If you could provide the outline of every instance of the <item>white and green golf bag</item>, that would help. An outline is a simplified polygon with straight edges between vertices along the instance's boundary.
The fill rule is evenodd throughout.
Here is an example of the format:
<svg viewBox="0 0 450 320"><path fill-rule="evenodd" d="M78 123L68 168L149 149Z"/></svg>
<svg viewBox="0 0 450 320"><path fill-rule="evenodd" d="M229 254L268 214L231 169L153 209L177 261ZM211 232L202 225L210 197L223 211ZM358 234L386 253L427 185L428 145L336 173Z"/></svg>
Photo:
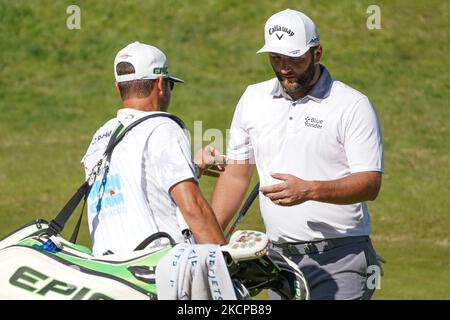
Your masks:
<svg viewBox="0 0 450 320"><path fill-rule="evenodd" d="M94 257L88 248L68 241L58 235L47 235L49 224L43 220L35 220L0 240L0 299L18 299L22 300L51 299L93 300L106 299L158 299L156 285L155 272L159 261L171 250L173 246L138 250L126 255L107 255L100 258ZM238 298L248 298L257 294L263 289L273 289L285 299L309 299L309 291L306 281L297 266L278 253L270 249L266 234L256 231L239 231L235 232L227 245L221 247L231 277L235 286ZM144 243L149 244L154 240L167 234L150 236Z"/></svg>
<svg viewBox="0 0 450 320"><path fill-rule="evenodd" d="M160 258L171 249L170 247L154 250L143 250L134 252L124 260L114 255L107 256L103 259L95 258L88 248L69 242L58 236L52 236L51 242L45 234L49 224L44 221L39 220L25 226L3 239L0 243L0 299L87 299L91 300L106 299L157 299L154 274L155 268Z"/></svg>

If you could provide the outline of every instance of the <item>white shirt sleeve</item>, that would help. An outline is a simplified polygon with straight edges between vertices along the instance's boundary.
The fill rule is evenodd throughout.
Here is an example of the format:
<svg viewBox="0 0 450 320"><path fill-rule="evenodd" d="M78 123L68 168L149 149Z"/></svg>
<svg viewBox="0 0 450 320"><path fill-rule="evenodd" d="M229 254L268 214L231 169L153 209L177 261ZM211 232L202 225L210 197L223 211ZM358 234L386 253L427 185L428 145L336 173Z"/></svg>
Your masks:
<svg viewBox="0 0 450 320"><path fill-rule="evenodd" d="M384 168L383 150L381 130L377 115L375 110L366 96L356 102L354 106L344 115L344 147L351 173L369 171L376 171L383 172Z"/></svg>
<svg viewBox="0 0 450 320"><path fill-rule="evenodd" d="M242 96L240 100L237 105L233 118L231 125L230 132L229 140L227 148L227 157L232 160L241 160L254 159L254 153L250 138L248 125L248 121L245 116L246 108L246 91Z"/></svg>
<svg viewBox="0 0 450 320"><path fill-rule="evenodd" d="M189 179L193 179L197 181L195 170L191 157L190 143L187 137L181 128L176 123L163 123L156 128L148 140L148 153L149 160L147 165L151 167L147 169L153 171L153 175L158 185L168 192L171 187L177 183Z"/></svg>

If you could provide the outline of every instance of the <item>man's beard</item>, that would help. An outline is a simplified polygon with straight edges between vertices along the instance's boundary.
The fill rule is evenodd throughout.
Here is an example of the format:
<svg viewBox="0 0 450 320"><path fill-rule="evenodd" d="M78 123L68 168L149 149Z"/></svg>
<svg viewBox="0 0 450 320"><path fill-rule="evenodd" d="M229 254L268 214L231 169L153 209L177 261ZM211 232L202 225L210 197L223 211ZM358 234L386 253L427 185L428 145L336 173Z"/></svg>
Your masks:
<svg viewBox="0 0 450 320"><path fill-rule="evenodd" d="M305 72L298 77L295 81L284 78L278 73L276 75L283 87L287 94L293 94L305 91L309 88L309 84L313 80L315 73L315 65L312 60Z"/></svg>

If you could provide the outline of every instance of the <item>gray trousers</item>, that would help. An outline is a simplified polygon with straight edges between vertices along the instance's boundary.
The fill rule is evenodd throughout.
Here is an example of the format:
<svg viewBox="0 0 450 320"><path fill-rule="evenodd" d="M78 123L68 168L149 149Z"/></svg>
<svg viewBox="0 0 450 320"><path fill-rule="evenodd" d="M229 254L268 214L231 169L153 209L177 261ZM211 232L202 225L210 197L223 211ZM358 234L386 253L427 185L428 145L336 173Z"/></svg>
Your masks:
<svg viewBox="0 0 450 320"><path fill-rule="evenodd" d="M306 255L296 254L291 254L278 247L274 248L297 264L307 280L310 290L310 296L312 300L369 300L373 295L375 288L370 283L368 270L369 266L379 265L376 253L369 238L367 241L352 243L337 247L323 252ZM269 289L269 299L274 300L280 300L279 295Z"/></svg>

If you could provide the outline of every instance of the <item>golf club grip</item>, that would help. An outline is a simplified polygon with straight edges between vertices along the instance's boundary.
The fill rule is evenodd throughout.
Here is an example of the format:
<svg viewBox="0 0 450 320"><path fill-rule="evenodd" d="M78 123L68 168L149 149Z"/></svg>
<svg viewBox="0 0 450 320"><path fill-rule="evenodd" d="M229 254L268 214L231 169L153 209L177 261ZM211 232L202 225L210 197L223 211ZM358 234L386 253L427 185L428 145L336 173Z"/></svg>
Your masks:
<svg viewBox="0 0 450 320"><path fill-rule="evenodd" d="M228 240L232 233L233 232L240 221L245 215L255 199L258 196L259 192L259 180L256 185L253 188L247 199L241 209L237 217L232 225L229 230L225 238L228 242Z"/></svg>

